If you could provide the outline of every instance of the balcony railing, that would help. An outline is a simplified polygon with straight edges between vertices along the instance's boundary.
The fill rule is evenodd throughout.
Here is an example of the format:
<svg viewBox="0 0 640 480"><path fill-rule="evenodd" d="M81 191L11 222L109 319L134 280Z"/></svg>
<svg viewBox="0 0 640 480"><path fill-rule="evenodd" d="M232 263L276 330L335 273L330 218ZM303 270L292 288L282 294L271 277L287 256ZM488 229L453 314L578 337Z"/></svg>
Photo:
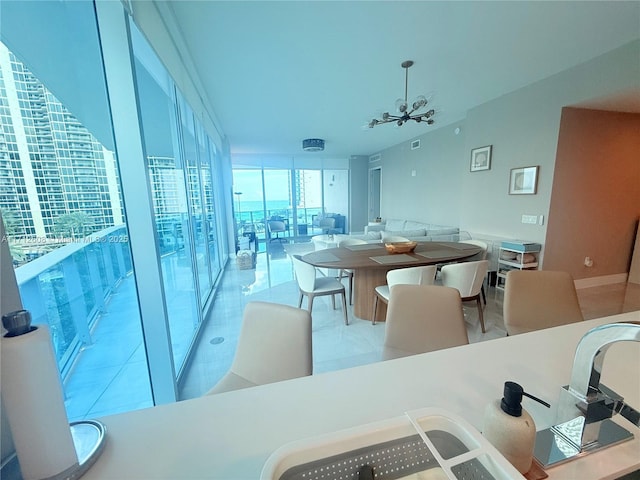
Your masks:
<svg viewBox="0 0 640 480"><path fill-rule="evenodd" d="M126 226L114 226L73 243L69 243L26 264L17 268L15 272L24 308L31 312L34 324L47 324L50 328L57 361L63 379L65 379L81 346L92 343L90 331L104 307L105 301L123 279L133 272Z"/></svg>
<svg viewBox="0 0 640 480"><path fill-rule="evenodd" d="M313 219L316 215L320 215L324 210L320 207L307 208L299 206L296 210L296 221L294 224L294 210L290 208L283 208L267 209L266 215L266 219L279 219L285 222L289 229L289 235L294 236L305 236L313 233L312 227ZM265 241L268 237L268 233L266 227L265 214L264 210L236 211L235 215L240 235L250 227L256 235L257 239ZM294 225L297 225L297 231L294 230Z"/></svg>

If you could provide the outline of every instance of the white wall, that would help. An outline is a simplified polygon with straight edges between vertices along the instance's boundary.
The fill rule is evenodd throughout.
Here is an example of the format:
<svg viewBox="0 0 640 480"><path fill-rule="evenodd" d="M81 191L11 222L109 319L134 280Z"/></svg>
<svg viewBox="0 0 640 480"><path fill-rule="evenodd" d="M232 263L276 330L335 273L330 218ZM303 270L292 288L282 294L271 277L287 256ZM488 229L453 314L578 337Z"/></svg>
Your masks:
<svg viewBox="0 0 640 480"><path fill-rule="evenodd" d="M472 148L492 144L494 148L491 169L486 172L465 173L460 179L462 206L459 225L466 230L516 238L522 238L543 243L546 236L546 220L543 226L520 223L522 214L544 215L546 219L549 209L562 107L634 87L640 89L640 41L636 41L595 59L480 106L468 112L465 141L467 156ZM537 195L508 195L510 168L540 164Z"/></svg>
<svg viewBox="0 0 640 480"><path fill-rule="evenodd" d="M412 151L410 141L395 146L382 152L380 164L382 168L381 179L381 218L398 218L445 225L460 225L461 198L460 189L460 179L468 170L465 160L464 122L435 130L420 137L421 147ZM462 130L457 136L453 130L459 125Z"/></svg>
<svg viewBox="0 0 640 480"><path fill-rule="evenodd" d="M469 111L464 122L443 127L420 136L421 149L411 151L409 142L382 151L383 180L382 215L387 218L403 218L435 223L456 225L474 234L523 239L544 243L562 107L634 88L640 89L640 39L583 64L479 106ZM537 195L508 195L508 188L510 168L540 164ZM470 149L493 144L493 153L490 171L469 172ZM545 215L544 225L521 224L521 214ZM458 125L462 132L456 136L453 132ZM411 176L411 170L416 170L416 177Z"/></svg>

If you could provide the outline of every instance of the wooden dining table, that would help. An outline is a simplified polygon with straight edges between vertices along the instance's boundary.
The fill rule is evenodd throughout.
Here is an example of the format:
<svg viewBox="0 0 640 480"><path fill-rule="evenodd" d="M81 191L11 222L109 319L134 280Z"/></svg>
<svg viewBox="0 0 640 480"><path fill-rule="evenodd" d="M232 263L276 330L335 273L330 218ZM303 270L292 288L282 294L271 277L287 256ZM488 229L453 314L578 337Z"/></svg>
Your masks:
<svg viewBox="0 0 640 480"><path fill-rule="evenodd" d="M302 260L314 266L333 269L351 269L354 273L354 315L359 318L367 320L373 320L373 306L375 295L375 287L386 284L386 275L389 270L401 268L446 263L471 257L481 252L481 248L475 245L460 242L419 242L413 252L401 254L392 254L387 251L384 244L363 244L318 250L302 256ZM384 321L387 306L381 305L378 309L377 321Z"/></svg>

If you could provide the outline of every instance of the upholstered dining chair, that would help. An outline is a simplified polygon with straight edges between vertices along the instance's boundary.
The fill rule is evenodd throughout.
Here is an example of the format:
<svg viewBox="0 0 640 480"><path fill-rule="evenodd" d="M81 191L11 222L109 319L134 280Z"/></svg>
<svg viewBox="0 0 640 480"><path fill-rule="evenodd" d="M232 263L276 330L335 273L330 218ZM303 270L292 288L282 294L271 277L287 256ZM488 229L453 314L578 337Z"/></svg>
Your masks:
<svg viewBox="0 0 640 480"><path fill-rule="evenodd" d="M460 240L459 243L464 243L473 245L483 249L478 253L464 261L473 261L486 260L488 253L488 244L484 241L472 239L465 240ZM485 305L486 305L486 296L484 286L484 280L481 289L482 298Z"/></svg>
<svg viewBox="0 0 640 480"><path fill-rule="evenodd" d="M303 261L299 255L292 255L292 260L294 268L296 280L298 284L300 292L298 308L301 308L304 296L306 295L308 299L308 312L312 312L313 303L315 296L322 296L331 295L332 299L332 306L335 310L335 295L342 295L342 305L344 316L345 325L349 324L348 319L345 288L343 284L334 277L320 277L316 275L316 267Z"/></svg>
<svg viewBox="0 0 640 480"><path fill-rule="evenodd" d="M505 284L503 307L503 317L508 336L556 326L583 321L583 317L576 292L574 281L569 273L561 271L529 270L512 270L507 273Z"/></svg>
<svg viewBox="0 0 640 480"><path fill-rule="evenodd" d="M348 278L349 284L349 304L352 305L353 303L353 278L354 274L353 270L349 269L342 269L339 271L338 280L340 281L344 278ZM365 240L353 238L346 238L348 239L341 240L338 244L339 247L347 247L353 245L359 245L368 243Z"/></svg>
<svg viewBox="0 0 640 480"><path fill-rule="evenodd" d="M482 333L486 333L483 315L483 306L480 298L481 294L481 290L488 268L488 260L479 260L481 261L464 262L444 265L441 270L441 278L443 286L451 287L457 289L460 294L462 302L475 300L476 302Z"/></svg>
<svg viewBox="0 0 640 480"><path fill-rule="evenodd" d="M460 295L456 289L447 287L431 285L396 285L391 287L386 323L382 357L385 360L418 354L446 348L469 344Z"/></svg>
<svg viewBox="0 0 640 480"><path fill-rule="evenodd" d="M242 324L237 348L231 367L225 375L207 394L214 394L311 375L312 371L312 349L311 316L306 310L273 303L253 301L247 304L244 311Z"/></svg>
<svg viewBox="0 0 640 480"><path fill-rule="evenodd" d="M284 233L286 230L286 225L284 221L276 220L271 220L267 222L270 235L270 241L277 240L281 242L285 239L279 236L280 233ZM272 237L272 236L275 232L276 237Z"/></svg>
<svg viewBox="0 0 640 480"><path fill-rule="evenodd" d="M403 268L391 270L386 274L387 284L375 288L375 293L373 310L372 325L376 324L378 306L379 300L388 305L390 293L390 288L395 285L401 284L418 285L432 285L435 279L436 269L436 265L423 266Z"/></svg>

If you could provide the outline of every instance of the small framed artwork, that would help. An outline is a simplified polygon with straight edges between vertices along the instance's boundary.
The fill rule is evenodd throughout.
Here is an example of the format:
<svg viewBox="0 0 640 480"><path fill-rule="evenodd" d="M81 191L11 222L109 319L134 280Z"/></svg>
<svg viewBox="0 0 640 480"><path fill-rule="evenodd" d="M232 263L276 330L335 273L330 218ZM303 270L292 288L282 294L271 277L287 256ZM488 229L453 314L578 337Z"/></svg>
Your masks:
<svg viewBox="0 0 640 480"><path fill-rule="evenodd" d="M537 182L539 166L530 166L511 169L510 173L509 194L517 195L522 194L536 194L537 190Z"/></svg>
<svg viewBox="0 0 640 480"><path fill-rule="evenodd" d="M471 153L470 172L488 170L490 169L491 161L492 145L488 145L483 147L472 149Z"/></svg>

